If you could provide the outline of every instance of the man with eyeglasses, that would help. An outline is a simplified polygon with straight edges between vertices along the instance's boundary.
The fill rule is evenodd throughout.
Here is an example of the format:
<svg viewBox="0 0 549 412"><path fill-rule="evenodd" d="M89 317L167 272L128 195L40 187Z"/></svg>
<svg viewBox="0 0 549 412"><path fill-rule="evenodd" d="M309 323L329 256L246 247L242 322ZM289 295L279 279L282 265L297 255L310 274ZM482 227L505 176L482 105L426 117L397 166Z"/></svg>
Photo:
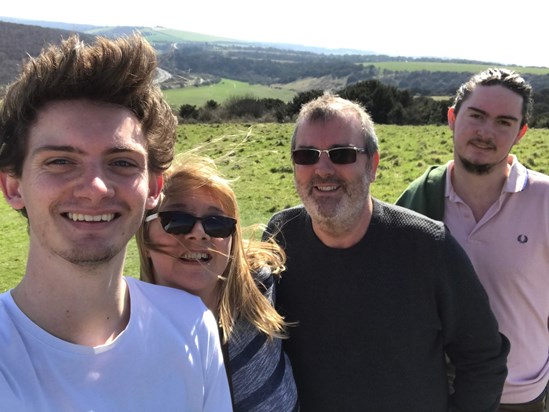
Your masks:
<svg viewBox="0 0 549 412"><path fill-rule="evenodd" d="M508 340L500 334L486 295L466 254L441 223L405 209L385 203L371 197L369 187L375 179L379 156L374 126L368 114L360 105L330 94L326 94L303 106L298 117L291 144L295 186L303 204L277 213L270 220L265 236L274 236L287 252L287 267L276 289L277 307L288 322L297 322L284 346L292 363L302 411L429 411L496 411L506 374L506 358L509 348ZM455 362L457 370L454 393L450 393L446 372L445 353Z"/></svg>

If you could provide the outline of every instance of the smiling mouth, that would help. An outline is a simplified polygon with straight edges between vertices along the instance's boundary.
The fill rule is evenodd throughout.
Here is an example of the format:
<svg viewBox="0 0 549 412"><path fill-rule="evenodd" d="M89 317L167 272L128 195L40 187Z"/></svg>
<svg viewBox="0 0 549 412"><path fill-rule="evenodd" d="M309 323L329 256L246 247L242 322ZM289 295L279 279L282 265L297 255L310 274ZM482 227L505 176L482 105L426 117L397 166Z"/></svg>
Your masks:
<svg viewBox="0 0 549 412"><path fill-rule="evenodd" d="M68 219L77 222L108 222L112 221L115 217L114 213L103 214L99 215L93 215L74 213L70 212L65 214Z"/></svg>
<svg viewBox="0 0 549 412"><path fill-rule="evenodd" d="M200 252L188 252L184 254L178 259L186 261L209 262L212 259L210 255L206 253Z"/></svg>
<svg viewBox="0 0 549 412"><path fill-rule="evenodd" d="M338 189L338 186L336 185L330 185L326 186L326 185L324 186L314 186L315 189L321 192L330 192L334 191Z"/></svg>
<svg viewBox="0 0 549 412"><path fill-rule="evenodd" d="M483 150L493 150L495 149L494 145L487 143L482 142L477 140L478 141L473 141L472 140L471 145L478 149Z"/></svg>

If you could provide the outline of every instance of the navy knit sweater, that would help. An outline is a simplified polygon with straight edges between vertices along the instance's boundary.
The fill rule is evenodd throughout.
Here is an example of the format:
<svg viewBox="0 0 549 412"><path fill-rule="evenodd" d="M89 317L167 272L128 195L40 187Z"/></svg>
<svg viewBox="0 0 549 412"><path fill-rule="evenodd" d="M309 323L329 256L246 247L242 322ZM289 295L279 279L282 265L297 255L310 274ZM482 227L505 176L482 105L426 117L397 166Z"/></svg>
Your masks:
<svg viewBox="0 0 549 412"><path fill-rule="evenodd" d="M290 330L290 339L283 344L292 364L302 411L446 412L450 409L468 411L496 411L506 374L506 359L509 348L508 340L500 334L486 295L466 254L441 223L400 207L374 200L373 216L366 234L358 244L346 249L336 249L325 246L314 234L309 216L302 206L285 210L273 216L266 232L274 235L287 253L287 270L277 286L277 307L289 322L299 322L298 326ZM456 367L455 394L450 397L448 390L445 355L449 356Z"/></svg>

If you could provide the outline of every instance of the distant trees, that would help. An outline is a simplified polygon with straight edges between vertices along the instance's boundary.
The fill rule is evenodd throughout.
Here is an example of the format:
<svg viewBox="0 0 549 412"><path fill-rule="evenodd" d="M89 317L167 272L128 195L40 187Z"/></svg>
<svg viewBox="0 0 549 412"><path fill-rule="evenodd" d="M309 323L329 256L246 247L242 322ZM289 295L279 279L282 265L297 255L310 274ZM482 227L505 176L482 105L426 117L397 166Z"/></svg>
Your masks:
<svg viewBox="0 0 549 412"><path fill-rule="evenodd" d="M532 118L530 120L529 124L531 127L542 128L549 128L549 89L545 89L539 92L534 93L533 97L534 101L534 105Z"/></svg>
<svg viewBox="0 0 549 412"><path fill-rule="evenodd" d="M197 119L198 117L199 111L195 105L185 104L184 104L180 106L179 111L179 116L184 119Z"/></svg>
<svg viewBox="0 0 549 412"><path fill-rule="evenodd" d="M260 99L250 96L231 97L222 104L212 100L208 100L204 106L199 108L186 104L180 106L179 111L179 115L182 121L187 123L198 122L215 122L238 121L271 122L284 122L287 118L287 105L283 100L270 98Z"/></svg>
<svg viewBox="0 0 549 412"><path fill-rule="evenodd" d="M401 90L393 86L386 85L376 80L369 80L356 83L333 92L345 98L361 103L371 115L375 123L385 124L410 125L447 124L447 111L452 103L451 99L435 99L424 96L414 96L407 90ZM186 104L179 107L179 114L182 122L224 122L231 121L282 122L294 121L302 105L324 93L323 90L316 89L299 93L288 103L273 98L259 99L252 96L234 97L227 100L223 104L210 100L201 108ZM541 128L549 128L549 88L534 94L535 103L533 112L529 122L530 127Z"/></svg>
<svg viewBox="0 0 549 412"><path fill-rule="evenodd" d="M15 80L19 74L22 61L27 60L30 56L34 56L38 55L42 48L50 43L58 43L62 38L67 38L70 33L65 30L48 28L31 25L0 21L0 99L4 92L5 86ZM83 33L79 33L81 41L92 42L95 36Z"/></svg>
<svg viewBox="0 0 549 412"><path fill-rule="evenodd" d="M405 110L413 103L413 99L409 92L405 90L400 90L393 86L384 85L379 80L369 80L356 83L340 90L338 94L342 97L361 103L370 114L376 123L389 123L389 117L391 113L395 119L400 117L401 122L405 122ZM401 114L396 114L398 110Z"/></svg>
<svg viewBox="0 0 549 412"><path fill-rule="evenodd" d="M304 92L298 93L293 99L287 106L286 112L288 117L292 118L296 116L299 112L302 105L322 95L324 91L317 89L311 90Z"/></svg>
<svg viewBox="0 0 549 412"><path fill-rule="evenodd" d="M404 125L437 124L446 123L446 114L450 101L446 100L436 100L421 96L413 97L409 91L386 85L376 80L369 80L356 83L334 92L345 98L361 103L371 115L375 123ZM234 97L229 99L222 104L210 100L201 108L185 104L179 108L179 114L183 122L236 121L257 121L280 122L294 121L303 104L323 94L323 90L317 89L299 93L290 102L286 103L278 99L259 99L252 96Z"/></svg>

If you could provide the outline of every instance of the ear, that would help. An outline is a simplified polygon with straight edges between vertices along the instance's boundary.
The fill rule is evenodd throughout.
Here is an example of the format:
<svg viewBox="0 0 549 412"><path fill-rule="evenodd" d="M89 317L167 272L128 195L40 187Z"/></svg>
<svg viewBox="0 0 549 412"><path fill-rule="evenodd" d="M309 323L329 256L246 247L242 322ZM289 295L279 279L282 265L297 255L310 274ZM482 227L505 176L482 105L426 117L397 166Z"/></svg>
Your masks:
<svg viewBox="0 0 549 412"><path fill-rule="evenodd" d="M526 124L524 124L520 130L515 141L515 144L519 142L525 134L528 129L528 125Z"/></svg>
<svg viewBox="0 0 549 412"><path fill-rule="evenodd" d="M159 174L151 173L149 180L149 195L148 195L145 208L148 210L152 209L157 206L164 183L163 175Z"/></svg>
<svg viewBox="0 0 549 412"><path fill-rule="evenodd" d="M12 175L4 172L0 172L0 183L1 189L5 199L10 205L14 209L19 210L25 207L24 203L23 198L20 192L20 180Z"/></svg>
<svg viewBox="0 0 549 412"><path fill-rule="evenodd" d="M379 163L380 155L379 157L379 152L375 152L370 161L370 171L369 169L370 177L370 182L374 182L376 178L376 173Z"/></svg>
<svg viewBox="0 0 549 412"><path fill-rule="evenodd" d="M449 127L453 132L454 129L455 122L456 120L456 116L455 112L454 107L450 107L448 110L447 114L447 118Z"/></svg>

